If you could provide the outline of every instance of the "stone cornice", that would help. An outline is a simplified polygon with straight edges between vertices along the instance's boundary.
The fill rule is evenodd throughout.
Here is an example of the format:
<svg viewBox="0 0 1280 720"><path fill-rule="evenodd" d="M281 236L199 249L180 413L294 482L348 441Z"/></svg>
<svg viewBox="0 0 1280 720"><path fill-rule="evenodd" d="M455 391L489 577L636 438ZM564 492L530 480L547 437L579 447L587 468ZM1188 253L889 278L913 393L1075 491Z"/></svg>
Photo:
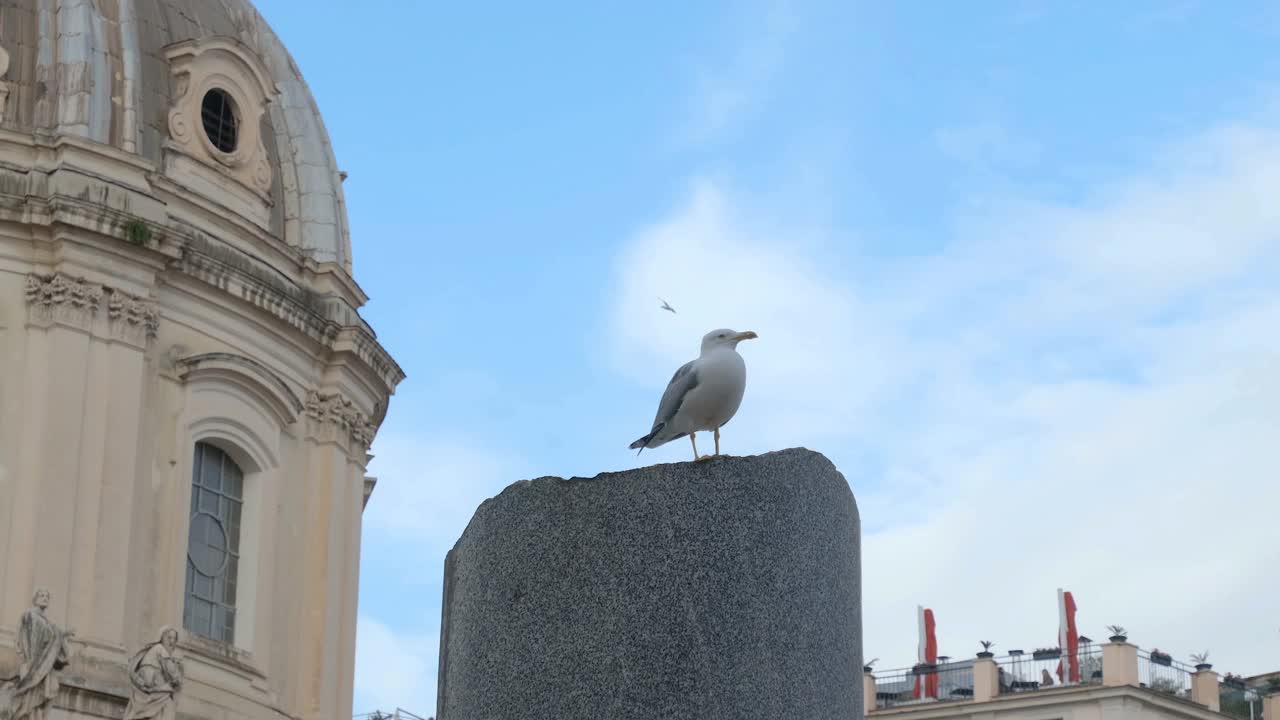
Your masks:
<svg viewBox="0 0 1280 720"><path fill-rule="evenodd" d="M362 306L368 302L369 298L362 289L340 263L334 262L317 263L307 256L303 262L307 278L318 284L327 284L331 283L341 288L354 299L357 305Z"/></svg>
<svg viewBox="0 0 1280 720"><path fill-rule="evenodd" d="M229 293L269 313L335 353L351 350L378 378L391 393L405 375L353 308L340 298L333 296L322 296L298 286L280 274L232 248L195 236L182 247L182 257L171 265L172 269Z"/></svg>
<svg viewBox="0 0 1280 720"><path fill-rule="evenodd" d="M181 257L170 265L171 269L215 287L268 312L318 343L329 347L335 342L342 328L335 315L341 302L335 298L322 298L292 283L284 276L234 248L194 235L181 247Z"/></svg>
<svg viewBox="0 0 1280 720"><path fill-rule="evenodd" d="M340 351L345 343L350 343L354 350L355 355L371 368L381 379L391 387L395 387L405 376L402 370L381 345L371 331L364 327L348 327L341 332L333 349Z"/></svg>
<svg viewBox="0 0 1280 720"><path fill-rule="evenodd" d="M197 230L187 223L194 216L221 227L229 234L250 239L270 253L269 262L306 275L321 266L303 249L289 244L215 199L195 192L165 175L159 166L142 157L105 145L73 136L47 136L13 132L0 128L0 170L20 176L5 178L0 189L0 219L43 226L65 226L101 233L120 239L119 228L100 221L101 216L110 218L117 223L140 219L152 227L157 239L147 247L170 255Z"/></svg>
<svg viewBox="0 0 1280 720"><path fill-rule="evenodd" d="M147 263L194 279L249 303L297 330L336 356L347 355L358 359L369 382L382 385L381 392L391 393L406 376L356 310L368 298L340 263L316 263L305 252L236 219L232 212L207 206L207 200L168 180L151 162L111 147L72 137L40 137L0 129L0 160L0 173L27 177L9 177L6 189L0 189L0 220L50 228L52 238L79 243L86 240L78 231L107 245L120 245L117 254L145 257ZM228 231L262 245L266 260L249 255L189 224L180 217L198 205L203 215L229 221ZM105 294L93 308L77 310L75 303L41 311L48 323L56 316L66 323L96 317L103 302L111 302ZM108 312L122 330L148 324L123 296ZM141 244L131 245L125 238L127 229L140 221L151 236ZM111 197L110 203L97 199Z"/></svg>

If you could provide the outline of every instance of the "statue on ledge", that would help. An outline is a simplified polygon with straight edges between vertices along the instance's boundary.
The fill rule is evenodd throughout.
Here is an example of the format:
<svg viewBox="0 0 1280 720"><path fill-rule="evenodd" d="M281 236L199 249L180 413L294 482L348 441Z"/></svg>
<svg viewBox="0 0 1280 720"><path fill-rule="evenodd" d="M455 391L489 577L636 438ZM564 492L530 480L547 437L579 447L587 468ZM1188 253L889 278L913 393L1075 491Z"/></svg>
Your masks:
<svg viewBox="0 0 1280 720"><path fill-rule="evenodd" d="M59 685L56 672L66 666L70 658L68 639L74 635L74 630L63 630L47 618L45 613L52 597L47 589L41 588L34 593L33 607L22 614L18 629L17 644L19 671L15 684L0 692L0 720L45 720L50 703L57 696Z"/></svg>
<svg viewBox="0 0 1280 720"><path fill-rule="evenodd" d="M144 646L129 662L128 671L132 689L130 700L122 720L173 720L176 716L176 695L183 683L183 666L177 649L178 631L170 626L163 626L159 634L159 640Z"/></svg>

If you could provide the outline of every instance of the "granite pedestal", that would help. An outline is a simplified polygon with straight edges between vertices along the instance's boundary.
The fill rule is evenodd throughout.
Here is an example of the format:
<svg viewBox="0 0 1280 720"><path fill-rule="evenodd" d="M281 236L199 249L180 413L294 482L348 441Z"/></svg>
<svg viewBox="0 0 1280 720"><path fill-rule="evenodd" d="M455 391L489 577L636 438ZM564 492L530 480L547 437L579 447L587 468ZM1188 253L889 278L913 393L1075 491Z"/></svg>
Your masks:
<svg viewBox="0 0 1280 720"><path fill-rule="evenodd" d="M441 720L715 719L860 720L863 715L860 594L859 516L850 486L825 456L794 448L754 457L721 457L707 462L661 465L586 479L543 478L519 482L482 504L446 560L437 718Z"/></svg>

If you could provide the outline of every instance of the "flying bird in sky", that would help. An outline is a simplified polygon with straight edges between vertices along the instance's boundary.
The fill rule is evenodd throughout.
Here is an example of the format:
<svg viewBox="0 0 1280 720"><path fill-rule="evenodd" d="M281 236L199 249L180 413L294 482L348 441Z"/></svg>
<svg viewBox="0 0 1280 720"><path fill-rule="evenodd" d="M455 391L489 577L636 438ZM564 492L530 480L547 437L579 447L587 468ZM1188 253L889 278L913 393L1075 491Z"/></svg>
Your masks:
<svg viewBox="0 0 1280 720"><path fill-rule="evenodd" d="M660 297L659 298L662 303L661 309L667 310L674 314L676 313L675 309L670 306L669 303Z"/></svg>
<svg viewBox="0 0 1280 720"><path fill-rule="evenodd" d="M698 456L695 437L696 431L713 431L715 440L715 456L720 454L720 430L736 413L744 396L746 376L745 362L735 349L740 341L759 337L753 332L737 332L726 328L708 332L702 339L700 357L685 364L676 371L663 395L650 433L630 444L631 449L655 448L672 440L689 435L696 462L711 459L712 455Z"/></svg>

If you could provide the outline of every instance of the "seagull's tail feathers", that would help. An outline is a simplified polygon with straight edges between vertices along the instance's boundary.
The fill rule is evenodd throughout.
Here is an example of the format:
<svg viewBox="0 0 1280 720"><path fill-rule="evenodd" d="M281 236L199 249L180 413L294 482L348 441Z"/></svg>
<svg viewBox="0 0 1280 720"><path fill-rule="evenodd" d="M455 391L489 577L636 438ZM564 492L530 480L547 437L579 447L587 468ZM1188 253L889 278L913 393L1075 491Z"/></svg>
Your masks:
<svg viewBox="0 0 1280 720"><path fill-rule="evenodd" d="M660 423L654 427L650 433L638 439L630 444L630 449L639 449L638 455L642 452L664 427L666 423Z"/></svg>

